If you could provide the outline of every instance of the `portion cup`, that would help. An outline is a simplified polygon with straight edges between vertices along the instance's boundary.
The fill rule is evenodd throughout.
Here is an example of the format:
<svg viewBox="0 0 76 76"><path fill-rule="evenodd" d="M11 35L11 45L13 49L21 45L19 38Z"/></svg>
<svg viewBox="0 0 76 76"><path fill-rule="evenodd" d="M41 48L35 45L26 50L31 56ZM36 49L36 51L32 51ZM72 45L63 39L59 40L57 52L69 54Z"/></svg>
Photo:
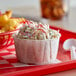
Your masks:
<svg viewBox="0 0 76 76"><path fill-rule="evenodd" d="M28 65L28 63L32 64L41 65L46 64L50 64L52 59L54 59L52 60L56 59L58 51L58 49L59 41L60 37L48 40L49 39L45 40L36 40L22 39L18 38L16 34L14 34L13 38L14 36L14 41L15 45L16 53L18 60L23 63L27 63Z"/></svg>

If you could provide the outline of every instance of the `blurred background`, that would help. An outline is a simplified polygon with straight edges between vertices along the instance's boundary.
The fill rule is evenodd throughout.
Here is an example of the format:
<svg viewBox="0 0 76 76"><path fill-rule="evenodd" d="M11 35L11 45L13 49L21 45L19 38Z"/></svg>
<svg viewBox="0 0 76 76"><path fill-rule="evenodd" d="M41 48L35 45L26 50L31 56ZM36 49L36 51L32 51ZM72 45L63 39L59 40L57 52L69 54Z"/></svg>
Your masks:
<svg viewBox="0 0 76 76"><path fill-rule="evenodd" d="M17 16L21 16L22 18L22 16L27 17L31 17L32 15L32 17L35 16L35 17L38 16L39 16L39 11L40 5L39 1L40 2L39 0L0 0L0 9L3 13L5 10L11 9L13 11L13 15ZM35 12L36 10L36 14ZM35 13L35 14L34 15L34 13Z"/></svg>
<svg viewBox="0 0 76 76"><path fill-rule="evenodd" d="M47 23L51 25L53 25L66 29L71 30L75 32L76 31L75 27L76 29L75 23L76 25L76 20L75 22L76 17L75 12L76 14L76 0L63 0L66 1L70 4L68 6L67 4L69 11L68 9L68 13L66 17L60 20L55 20L43 18L41 12L42 14L40 2L41 1L43 0L0 0L0 9L3 13L5 10L11 9L13 12L13 17L25 17L26 19L33 20L39 22Z"/></svg>
<svg viewBox="0 0 76 76"><path fill-rule="evenodd" d="M0 9L5 9L17 7L26 6L24 7L29 6L27 7L32 6L39 7L40 0L0 0ZM76 0L67 0L70 1L70 7L76 7Z"/></svg>

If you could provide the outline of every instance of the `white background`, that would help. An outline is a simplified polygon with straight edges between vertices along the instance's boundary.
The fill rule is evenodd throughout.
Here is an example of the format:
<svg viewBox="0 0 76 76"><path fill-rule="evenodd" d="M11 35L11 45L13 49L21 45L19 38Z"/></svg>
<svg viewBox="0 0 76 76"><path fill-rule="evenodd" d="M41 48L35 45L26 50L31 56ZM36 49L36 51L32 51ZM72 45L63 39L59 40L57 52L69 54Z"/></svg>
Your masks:
<svg viewBox="0 0 76 76"><path fill-rule="evenodd" d="M39 0L0 0L0 9L10 8L14 7L27 6L34 6L38 7L39 5Z"/></svg>

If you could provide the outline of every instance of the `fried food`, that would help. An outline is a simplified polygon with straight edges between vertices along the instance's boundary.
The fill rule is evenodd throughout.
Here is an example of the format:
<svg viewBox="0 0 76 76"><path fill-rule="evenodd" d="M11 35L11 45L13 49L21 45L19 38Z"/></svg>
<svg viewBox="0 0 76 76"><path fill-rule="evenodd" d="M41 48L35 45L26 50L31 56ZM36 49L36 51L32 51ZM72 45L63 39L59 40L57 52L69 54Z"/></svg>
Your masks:
<svg viewBox="0 0 76 76"><path fill-rule="evenodd" d="M10 10L6 11L5 13L9 19L10 18L12 17L12 11Z"/></svg>
<svg viewBox="0 0 76 76"><path fill-rule="evenodd" d="M1 33L14 30L17 28L17 25L18 27L21 22L25 22L25 19L23 18L12 18L12 12L13 11L9 10L4 13L0 15L0 33Z"/></svg>
<svg viewBox="0 0 76 76"><path fill-rule="evenodd" d="M62 19L65 14L66 14L64 6L64 1L62 0L40 0L41 2L42 16L42 17L47 18L53 19L54 20L58 20Z"/></svg>
<svg viewBox="0 0 76 76"><path fill-rule="evenodd" d="M8 19L7 15L4 14L0 16L0 23L7 23L5 22L9 20Z"/></svg>

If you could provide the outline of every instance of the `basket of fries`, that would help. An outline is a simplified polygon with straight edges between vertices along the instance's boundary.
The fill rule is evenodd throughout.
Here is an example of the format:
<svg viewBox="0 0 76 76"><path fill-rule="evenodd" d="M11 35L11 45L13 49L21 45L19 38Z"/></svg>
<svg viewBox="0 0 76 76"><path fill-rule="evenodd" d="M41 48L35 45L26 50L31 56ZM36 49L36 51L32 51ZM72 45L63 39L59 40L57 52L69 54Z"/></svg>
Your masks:
<svg viewBox="0 0 76 76"><path fill-rule="evenodd" d="M0 15L0 49L7 47L10 45L12 45L14 43L13 39L12 34L18 31L18 30L21 26L22 23L25 23L26 20L23 18L13 18L12 16L12 12L13 11L10 10L6 11L6 12L2 14L1 12Z"/></svg>

